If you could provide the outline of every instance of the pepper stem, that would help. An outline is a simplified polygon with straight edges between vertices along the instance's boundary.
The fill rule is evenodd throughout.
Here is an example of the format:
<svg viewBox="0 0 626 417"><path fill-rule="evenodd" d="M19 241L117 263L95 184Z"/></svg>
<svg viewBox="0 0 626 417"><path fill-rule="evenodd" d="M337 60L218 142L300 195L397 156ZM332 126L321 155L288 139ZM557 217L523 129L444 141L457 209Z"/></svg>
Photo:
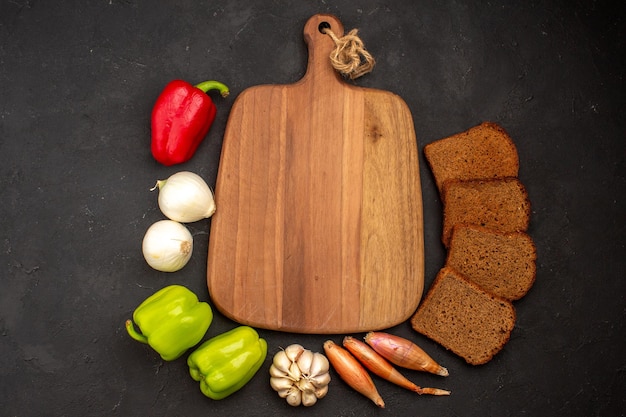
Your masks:
<svg viewBox="0 0 626 417"><path fill-rule="evenodd" d="M229 95L229 91L228 87L224 84L220 82L212 80L208 80L210 81L205 81L195 85L195 87L201 90L206 93L210 90L218 89L222 97L226 97Z"/></svg>
<svg viewBox="0 0 626 417"><path fill-rule="evenodd" d="M128 334L135 340L139 342L147 344L148 340L146 336L142 334L137 332L133 324L132 320L128 319L125 324Z"/></svg>

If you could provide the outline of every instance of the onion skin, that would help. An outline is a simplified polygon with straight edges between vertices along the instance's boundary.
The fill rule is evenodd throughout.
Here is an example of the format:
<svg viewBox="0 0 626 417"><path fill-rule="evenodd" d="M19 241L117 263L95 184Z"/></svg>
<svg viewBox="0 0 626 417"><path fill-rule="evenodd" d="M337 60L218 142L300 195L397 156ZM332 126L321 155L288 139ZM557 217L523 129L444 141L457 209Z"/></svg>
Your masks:
<svg viewBox="0 0 626 417"><path fill-rule="evenodd" d="M165 216L172 220L182 223L192 223L210 217L215 213L216 209L213 193L202 177L192 172L186 171L182 171L171 175L167 180L158 180L155 188L159 188L158 204L161 211Z"/></svg>
<svg viewBox="0 0 626 417"><path fill-rule="evenodd" d="M170 220L160 220L151 225L145 233L142 243L142 252L146 261L153 269L164 272L175 272L183 268L191 258L193 249L193 237L187 228L180 223Z"/></svg>
<svg viewBox="0 0 626 417"><path fill-rule="evenodd" d="M324 344L324 350L330 363L339 375L349 386L375 403L378 407L383 408L385 407L384 401L377 391L373 381L368 373L363 367L348 351L334 343L332 340L327 340Z"/></svg>
<svg viewBox="0 0 626 417"><path fill-rule="evenodd" d="M382 332L369 332L365 337L365 342L369 345L380 355L395 365L408 369L429 372L441 376L448 376L449 374L447 369L441 366L417 345L410 341L401 337Z"/></svg>
<svg viewBox="0 0 626 417"><path fill-rule="evenodd" d="M360 362L370 371L384 379L401 387L419 394L444 395L450 395L450 391L434 388L423 388L418 386L404 376L385 359L364 342L350 336L346 336L343 341L343 346Z"/></svg>

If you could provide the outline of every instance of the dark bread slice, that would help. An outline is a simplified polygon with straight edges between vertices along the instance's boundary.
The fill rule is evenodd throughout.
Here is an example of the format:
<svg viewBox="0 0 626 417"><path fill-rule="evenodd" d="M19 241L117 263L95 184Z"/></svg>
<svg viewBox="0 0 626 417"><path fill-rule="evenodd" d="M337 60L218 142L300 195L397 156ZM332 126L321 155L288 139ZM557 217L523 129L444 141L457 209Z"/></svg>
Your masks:
<svg viewBox="0 0 626 417"><path fill-rule="evenodd" d="M413 329L440 344L466 360L469 364L478 365L488 362L501 350L508 341L515 324L516 316L515 310L511 302L487 292L475 284L466 279L459 273L447 267L441 269L417 311L411 319Z"/></svg>
<svg viewBox="0 0 626 417"><path fill-rule="evenodd" d="M444 183L442 198L444 211L443 216L443 225L442 242L448 248L453 226L459 224L472 224L491 228L503 232L526 231L528 227L530 218L530 203L526 189L518 179L513 177L497 179L470 180L466 181L456 180L450 180Z"/></svg>
<svg viewBox="0 0 626 417"><path fill-rule="evenodd" d="M461 273L470 280L491 293L509 300L517 300L524 296L533 285L536 275L536 248L530 236L524 232L515 232L505 233L474 225L458 225L453 228L446 261L446 265Z"/></svg>
<svg viewBox="0 0 626 417"><path fill-rule="evenodd" d="M424 155L433 173L436 184L441 193L445 182L452 179L467 180L486 178L493 178L514 177L518 176L519 166L519 158L515 144L505 130L497 124L490 122L484 122L463 132L426 144L424 148Z"/></svg>

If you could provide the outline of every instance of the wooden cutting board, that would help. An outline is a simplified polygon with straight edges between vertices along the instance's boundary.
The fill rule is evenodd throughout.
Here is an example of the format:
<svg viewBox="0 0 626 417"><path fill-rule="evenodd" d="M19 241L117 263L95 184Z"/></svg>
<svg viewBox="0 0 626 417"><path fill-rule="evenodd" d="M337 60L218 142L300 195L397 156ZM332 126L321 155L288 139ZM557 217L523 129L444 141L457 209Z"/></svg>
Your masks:
<svg viewBox="0 0 626 417"><path fill-rule="evenodd" d="M305 25L304 36L309 52L307 72L299 82L287 85L265 85L248 88L237 97L230 114L225 132L215 192L217 210L211 221L208 257L208 288L213 303L223 314L237 322L255 327L292 332L329 334L367 331L391 327L408 319L418 306L423 290L423 233L422 202L416 140L411 114L404 100L390 92L360 87L347 83L331 66L329 55L335 46L333 40L318 29L323 22L339 37L343 35L343 25L332 15L314 15Z"/></svg>

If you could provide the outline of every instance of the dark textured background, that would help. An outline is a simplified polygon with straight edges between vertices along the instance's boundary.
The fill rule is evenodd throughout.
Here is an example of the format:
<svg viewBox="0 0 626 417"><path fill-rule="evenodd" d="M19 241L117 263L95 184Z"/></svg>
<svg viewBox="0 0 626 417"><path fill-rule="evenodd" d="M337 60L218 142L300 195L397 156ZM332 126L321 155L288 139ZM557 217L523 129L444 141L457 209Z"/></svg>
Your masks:
<svg viewBox="0 0 626 417"><path fill-rule="evenodd" d="M624 14L600 1L472 1L468 0L392 1L176 1L128 0L52 1L0 0L0 332L0 416L105 416L278 415L363 416L384 415L473 416L623 416L625 412L625 231ZM236 395L218 402L205 398L188 375L184 358L169 364L128 337L122 325L137 305L154 291L170 283L184 283L208 301L205 279L209 221L192 224L196 247L190 264L177 274L153 272L141 256L141 239L149 224L162 218L150 189L155 181L181 169L194 170L214 185L224 127L234 99L244 88L259 84L296 82L304 73L307 57L301 29L308 18L318 12L337 14L347 29L356 28L379 64L355 84L392 91L403 97L412 111L419 145L425 221L426 288L430 285L446 254L440 243L441 203L421 151L425 144L487 120L498 122L514 137L521 158L520 178L528 189L533 206L530 232L539 250L537 282L526 297L515 303L519 317L509 345L486 366L473 367L402 324L389 331L413 339L451 371L448 379L407 371L416 384L451 389L452 397L421 397L374 378L388 406L381 411L334 376L328 396L312 408L293 410L271 390L266 377L272 353L294 341L319 351L326 336L290 334L259 330L269 343L270 355L256 378ZM159 91L173 77L195 82L217 78L232 87L231 99L217 99L218 119L191 162L171 169L156 164L149 153L149 113ZM217 313L208 335L224 332L236 325Z"/></svg>

